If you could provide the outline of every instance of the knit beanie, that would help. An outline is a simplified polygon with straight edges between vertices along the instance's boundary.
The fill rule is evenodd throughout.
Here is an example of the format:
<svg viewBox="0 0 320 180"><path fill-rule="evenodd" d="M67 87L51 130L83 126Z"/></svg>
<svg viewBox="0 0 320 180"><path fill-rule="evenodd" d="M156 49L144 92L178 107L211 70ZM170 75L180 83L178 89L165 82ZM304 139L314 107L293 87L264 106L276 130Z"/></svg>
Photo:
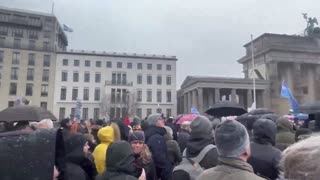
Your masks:
<svg viewBox="0 0 320 180"><path fill-rule="evenodd" d="M132 134L129 135L128 142L130 143L134 141L141 141L145 142L145 138L144 133L143 131L133 131Z"/></svg>
<svg viewBox="0 0 320 180"><path fill-rule="evenodd" d="M208 118L204 116L199 116L195 118L190 125L191 132L192 136L201 136L202 138L202 135L212 134L212 124Z"/></svg>
<svg viewBox="0 0 320 180"><path fill-rule="evenodd" d="M219 156L224 157L238 158L246 151L250 144L249 136L245 127L240 123L234 120L227 120L219 124L215 130L215 141L218 151Z"/></svg>
<svg viewBox="0 0 320 180"><path fill-rule="evenodd" d="M162 115L160 114L152 114L148 116L147 121L150 126L155 126L157 121L161 119L162 119Z"/></svg>

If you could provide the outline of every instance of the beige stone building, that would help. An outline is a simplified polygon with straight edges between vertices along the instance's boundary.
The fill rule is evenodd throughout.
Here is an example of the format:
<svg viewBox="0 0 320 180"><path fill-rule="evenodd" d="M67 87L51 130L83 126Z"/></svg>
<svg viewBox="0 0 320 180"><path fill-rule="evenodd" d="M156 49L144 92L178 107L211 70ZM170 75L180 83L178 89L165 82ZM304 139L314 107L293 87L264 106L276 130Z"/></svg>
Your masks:
<svg viewBox="0 0 320 180"><path fill-rule="evenodd" d="M67 45L67 38L62 29L56 17L50 14L40 13L0 7L0 92L0 111L8 107L8 106L12 106L17 97L24 96L31 101L31 104L44 107L50 110L54 109L53 108L54 79L55 77L55 52L58 51L65 50Z"/></svg>
<svg viewBox="0 0 320 180"><path fill-rule="evenodd" d="M190 111L191 106L197 107L202 112L212 104L218 100L230 100L237 101L246 108L250 106L250 102L252 102L252 78L255 78L257 83L257 107L264 107L269 108L280 114L285 114L289 112L290 106L289 101L280 97L281 87L282 81L285 80L299 104L320 100L320 84L320 39L315 37L272 34L266 33L253 40L254 51L255 67L252 67L251 44L250 42L245 45L246 55L237 61L243 65L244 78L227 78L205 77L187 77L177 94L178 100L178 113L185 113ZM224 99L222 97L222 92L224 95Z"/></svg>

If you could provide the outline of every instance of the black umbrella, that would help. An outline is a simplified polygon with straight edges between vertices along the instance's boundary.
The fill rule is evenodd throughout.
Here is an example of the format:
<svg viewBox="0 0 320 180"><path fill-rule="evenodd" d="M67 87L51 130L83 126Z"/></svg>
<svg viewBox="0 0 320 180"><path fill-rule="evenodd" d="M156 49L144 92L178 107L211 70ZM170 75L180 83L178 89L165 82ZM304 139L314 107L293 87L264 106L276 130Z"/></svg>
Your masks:
<svg viewBox="0 0 320 180"><path fill-rule="evenodd" d="M300 106L297 111L300 113L311 114L315 114L320 113L320 101L316 101L318 102L308 103L305 104Z"/></svg>
<svg viewBox="0 0 320 180"><path fill-rule="evenodd" d="M11 107L7 108L4 110L0 112L0 123L1 121L6 122L10 122L29 121L40 121L43 119L50 119L54 121L58 120L57 119L50 111L46 110L43 108L35 106L23 105L18 105L20 106Z"/></svg>
<svg viewBox="0 0 320 180"><path fill-rule="evenodd" d="M276 123L277 121L280 117L278 115L274 114L265 114L260 117L262 119L267 119L271 120Z"/></svg>
<svg viewBox="0 0 320 180"><path fill-rule="evenodd" d="M242 115L248 112L240 105L234 102L228 101L222 101L215 104L207 110L204 112L207 114L218 117L227 116L237 116Z"/></svg>
<svg viewBox="0 0 320 180"><path fill-rule="evenodd" d="M248 114L253 115L259 115L270 114L274 114L274 112L266 108L257 108L259 109L255 109L249 112Z"/></svg>

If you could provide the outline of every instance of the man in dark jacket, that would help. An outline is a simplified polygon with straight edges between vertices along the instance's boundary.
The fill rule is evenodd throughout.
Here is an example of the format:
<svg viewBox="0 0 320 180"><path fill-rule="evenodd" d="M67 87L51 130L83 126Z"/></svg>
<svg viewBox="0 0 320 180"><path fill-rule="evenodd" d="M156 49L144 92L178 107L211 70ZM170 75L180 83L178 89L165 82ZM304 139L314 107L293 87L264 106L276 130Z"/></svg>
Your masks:
<svg viewBox="0 0 320 180"><path fill-rule="evenodd" d="M268 119L259 119L254 123L253 128L253 143L251 143L251 155L249 159L248 158L248 163L253 167L255 174L257 174L268 178L274 180L278 178L279 172L278 166L281 158L281 151L273 146L275 145L275 139L277 131L277 127L275 123Z"/></svg>
<svg viewBox="0 0 320 180"><path fill-rule="evenodd" d="M168 159L167 150L166 140L165 140L164 136L166 133L166 131L164 127L164 121L161 116L161 114L153 114L148 117L147 121L149 125L145 132L146 142L146 143L150 149L152 155L156 170L157 176L158 177L162 180L168 180L170 179L173 168Z"/></svg>
<svg viewBox="0 0 320 180"><path fill-rule="evenodd" d="M165 126L167 126L171 128L173 132L173 140L177 141L177 131L178 133L177 127L173 122L173 117L169 117L165 123Z"/></svg>
<svg viewBox="0 0 320 180"><path fill-rule="evenodd" d="M88 153L88 149L89 149L88 143L86 139L83 135L79 134L70 134L65 141L65 147L66 157L65 155L66 168L65 173L68 180L94 180L95 177L97 173L93 162L92 162L86 157L86 153Z"/></svg>
<svg viewBox="0 0 320 180"><path fill-rule="evenodd" d="M96 180L139 180L134 176L141 174L135 166L134 163L135 159L129 143L124 141L118 141L120 142L115 142L109 145L107 152L108 155L106 160L106 164L107 170L102 174L98 176L97 176Z"/></svg>
<svg viewBox="0 0 320 180"><path fill-rule="evenodd" d="M209 119L203 116L199 116L193 120L190 126L191 130L189 139L187 145L186 152L186 156L189 158L193 158L197 156L201 151L203 149L208 145L210 144L214 144L214 141L212 124ZM218 155L217 148L214 148L208 151L208 152L200 162L199 165L204 169L208 169L214 167L218 164ZM173 174L173 179L175 180L184 179L182 180L187 180L190 178L188 174L186 172L182 171L175 171Z"/></svg>

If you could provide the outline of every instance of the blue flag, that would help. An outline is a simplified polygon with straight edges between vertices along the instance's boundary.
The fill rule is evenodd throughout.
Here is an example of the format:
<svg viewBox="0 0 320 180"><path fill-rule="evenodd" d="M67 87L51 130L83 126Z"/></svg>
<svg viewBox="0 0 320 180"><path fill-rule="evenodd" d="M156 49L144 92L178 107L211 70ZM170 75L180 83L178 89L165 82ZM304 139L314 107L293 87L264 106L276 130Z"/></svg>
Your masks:
<svg viewBox="0 0 320 180"><path fill-rule="evenodd" d="M291 91L288 86L286 82L283 79L281 90L281 97L289 99L291 105L291 109L294 111L298 109L299 107L299 105L291 92Z"/></svg>
<svg viewBox="0 0 320 180"><path fill-rule="evenodd" d="M192 107L191 110L191 114L195 114L199 115L200 114L198 110L194 107Z"/></svg>

